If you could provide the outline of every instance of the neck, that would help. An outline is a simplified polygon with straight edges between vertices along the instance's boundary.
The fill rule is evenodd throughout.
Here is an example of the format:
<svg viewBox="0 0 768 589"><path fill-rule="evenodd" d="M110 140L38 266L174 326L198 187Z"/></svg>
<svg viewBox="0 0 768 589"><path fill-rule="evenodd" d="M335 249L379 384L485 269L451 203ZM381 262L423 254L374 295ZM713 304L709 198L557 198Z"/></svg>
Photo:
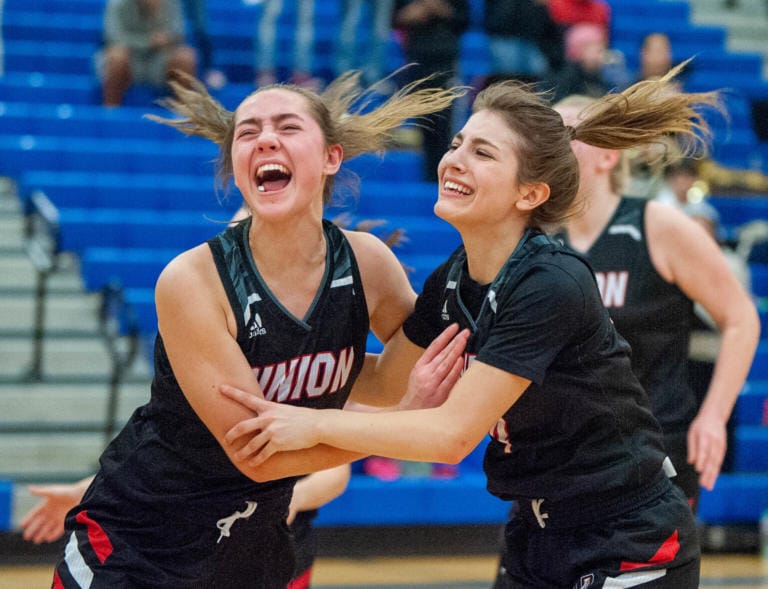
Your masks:
<svg viewBox="0 0 768 589"><path fill-rule="evenodd" d="M326 244L321 222L306 217L283 224L277 224L271 221L264 221L255 216L252 221L249 233L249 244L254 260L261 271L267 271L272 270L286 272L293 267L323 265L326 253Z"/></svg>
<svg viewBox="0 0 768 589"><path fill-rule="evenodd" d="M607 225L619 204L621 197L606 186L593 186L579 192L579 202L583 203L582 208L576 216L569 220L567 225L568 237L572 247L581 252L588 250Z"/></svg>
<svg viewBox="0 0 768 589"><path fill-rule="evenodd" d="M476 230L465 230L460 232L467 256L469 274L472 279L481 284L488 284L495 278L520 241L526 228L524 222L518 222L511 226L507 225L496 228L480 227Z"/></svg>

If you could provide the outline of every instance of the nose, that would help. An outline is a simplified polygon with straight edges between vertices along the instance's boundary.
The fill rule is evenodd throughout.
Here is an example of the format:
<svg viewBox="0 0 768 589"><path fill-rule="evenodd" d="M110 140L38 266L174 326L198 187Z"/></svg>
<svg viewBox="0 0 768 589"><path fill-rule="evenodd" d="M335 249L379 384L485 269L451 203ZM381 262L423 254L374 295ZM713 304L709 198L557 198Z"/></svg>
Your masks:
<svg viewBox="0 0 768 589"><path fill-rule="evenodd" d="M438 168L439 171L447 169L463 170L464 168L461 152L461 148L451 150L447 150L444 154L439 163Z"/></svg>
<svg viewBox="0 0 768 589"><path fill-rule="evenodd" d="M259 135L257 146L260 152L276 151L279 147L279 143L275 133L268 129L264 129Z"/></svg>

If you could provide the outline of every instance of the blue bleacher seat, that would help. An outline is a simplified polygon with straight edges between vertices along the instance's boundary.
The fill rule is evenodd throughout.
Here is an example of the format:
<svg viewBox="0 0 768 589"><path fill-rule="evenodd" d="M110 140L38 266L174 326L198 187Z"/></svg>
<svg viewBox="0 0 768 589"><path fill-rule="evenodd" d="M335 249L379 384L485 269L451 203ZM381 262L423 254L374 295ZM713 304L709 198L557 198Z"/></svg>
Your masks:
<svg viewBox="0 0 768 589"><path fill-rule="evenodd" d="M749 266L751 277L753 295L760 297L768 297L768 264L760 263L750 263ZM768 358L766 358L766 363L768 363Z"/></svg>
<svg viewBox="0 0 768 589"><path fill-rule="evenodd" d="M703 490L701 496L697 515L700 520L710 525L757 522L762 512L768 504L768 475L764 474L722 473L718 479L714 491Z"/></svg>
<svg viewBox="0 0 768 589"><path fill-rule="evenodd" d="M17 188L23 203L27 202L34 191L42 190L55 206L65 208L97 208L146 209L154 211L211 211L220 209L231 215L237 210L242 200L239 192L233 189L227 191L217 190L209 173L201 174L161 174L92 172L86 171L38 171L24 172L19 179ZM221 218L223 214L217 213L217 218Z"/></svg>
<svg viewBox="0 0 768 589"><path fill-rule="evenodd" d="M13 509L13 482L10 480L1 479L0 482L0 532L5 532L11 530L11 526Z"/></svg>
<svg viewBox="0 0 768 589"><path fill-rule="evenodd" d="M24 172L30 170L97 170L110 172L157 173L169 172L197 174L208 173L213 177L213 161L217 155L216 147L211 143L194 137L175 143L172 150L165 144L157 141L133 139L74 138L54 136L26 135L0 135L0 173L17 178Z"/></svg>
<svg viewBox="0 0 768 589"><path fill-rule="evenodd" d="M736 425L761 426L768 426L768 381L761 381L756 379L752 379L746 383L737 400L733 412Z"/></svg>

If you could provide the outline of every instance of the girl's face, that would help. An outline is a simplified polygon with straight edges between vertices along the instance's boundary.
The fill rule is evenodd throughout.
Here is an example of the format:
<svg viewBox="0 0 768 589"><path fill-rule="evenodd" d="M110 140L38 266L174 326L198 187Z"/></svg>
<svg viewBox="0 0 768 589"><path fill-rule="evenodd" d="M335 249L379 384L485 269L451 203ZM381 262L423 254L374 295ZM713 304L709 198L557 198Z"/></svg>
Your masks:
<svg viewBox="0 0 768 589"><path fill-rule="evenodd" d="M326 177L337 172L342 160L342 149L340 145L327 146L321 128L311 115L305 98L293 91L282 89L272 89L251 95L237 108L232 148L232 158L235 183L255 216L265 219L277 219L289 217L316 208L322 214L322 195Z"/></svg>
<svg viewBox="0 0 768 589"><path fill-rule="evenodd" d="M489 110L484 110L472 115L460 132L456 135L438 167L439 187L439 197L435 207L435 214L458 228L503 221L511 217L519 217L527 213L518 209L517 203L520 196L520 185L518 179L519 160L515 146L516 137L501 116Z"/></svg>

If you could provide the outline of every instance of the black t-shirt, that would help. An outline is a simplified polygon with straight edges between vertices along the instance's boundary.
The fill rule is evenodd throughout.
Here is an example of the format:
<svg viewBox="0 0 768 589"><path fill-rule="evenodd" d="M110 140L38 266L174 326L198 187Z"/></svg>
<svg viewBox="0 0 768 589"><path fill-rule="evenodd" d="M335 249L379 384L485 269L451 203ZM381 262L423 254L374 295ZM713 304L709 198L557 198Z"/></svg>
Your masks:
<svg viewBox="0 0 768 589"><path fill-rule="evenodd" d="M484 463L489 491L504 499L546 498L556 500L616 492L645 485L659 474L665 455L661 442L659 426L649 409L647 397L631 370L627 343L618 335L602 303L593 274L584 260L538 232L528 231L490 286L471 285L462 246L427 279L414 311L403 326L406 334L416 345L425 346L450 323L457 322L473 331L464 354L466 367L476 360L531 380L530 386L493 428Z"/></svg>
<svg viewBox="0 0 768 589"><path fill-rule="evenodd" d="M698 409L697 399L688 382L688 355L690 334L693 327L694 304L676 285L668 282L657 272L650 257L645 227L646 199L625 198L621 201L611 219L591 247L583 254L595 272L605 305L619 332L631 345L633 370L650 397L653 411L665 432L670 434L686 432ZM567 232L557 236L568 244Z"/></svg>

